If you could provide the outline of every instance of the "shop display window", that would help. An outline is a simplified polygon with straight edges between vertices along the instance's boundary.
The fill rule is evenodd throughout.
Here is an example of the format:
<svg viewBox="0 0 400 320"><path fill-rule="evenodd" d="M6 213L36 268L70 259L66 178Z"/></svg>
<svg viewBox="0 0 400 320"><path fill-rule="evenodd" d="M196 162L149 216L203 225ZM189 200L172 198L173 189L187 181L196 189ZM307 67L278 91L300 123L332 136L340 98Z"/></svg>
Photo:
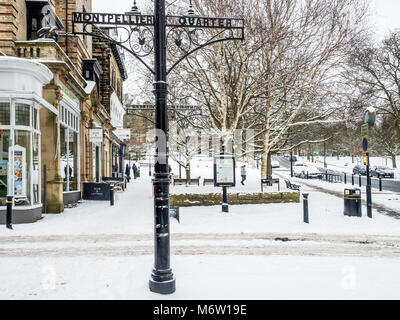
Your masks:
<svg viewBox="0 0 400 320"><path fill-rule="evenodd" d="M40 169L40 132L38 127L39 119L39 105L30 101L20 100L10 100L10 102L0 102L0 206L6 206L6 196L13 196L15 206L30 206L40 204L40 178L41 174Z"/></svg>

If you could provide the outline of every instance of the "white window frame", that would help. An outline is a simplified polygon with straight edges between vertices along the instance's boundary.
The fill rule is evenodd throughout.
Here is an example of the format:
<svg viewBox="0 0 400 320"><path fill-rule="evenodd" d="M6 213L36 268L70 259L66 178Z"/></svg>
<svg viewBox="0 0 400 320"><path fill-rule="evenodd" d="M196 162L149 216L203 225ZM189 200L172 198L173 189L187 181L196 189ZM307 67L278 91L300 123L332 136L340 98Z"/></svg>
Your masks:
<svg viewBox="0 0 400 320"><path fill-rule="evenodd" d="M41 106L35 101L33 99L13 97L7 98L0 97L0 103L8 103L10 107L10 125L0 125L0 130L6 130L10 132L10 146L12 149L11 159L9 159L9 166L8 170L12 170L12 159L14 158L15 136L15 131L25 131L30 133L30 150L26 150L26 157L29 151L30 163L27 163L27 174L29 175L30 187L30 205L20 207L25 208L34 208L42 206L41 197L41 183L39 183L38 193L39 191L39 203L33 204L34 200L33 181L32 177L33 171L33 134L38 134L38 138L39 148L38 152L39 156L39 179L41 179L42 172L41 163L41 143L40 120L40 112ZM25 104L30 106L30 115L29 126L15 125L15 118L16 104ZM8 181L7 192L7 196L12 196L14 188L14 179L9 179L12 181ZM37 119L38 128L34 128L33 111L35 108L37 111ZM15 201L13 201L13 205L15 208Z"/></svg>
<svg viewBox="0 0 400 320"><path fill-rule="evenodd" d="M67 149L67 154L69 154L69 139L70 135L69 134L70 130L77 134L77 163L75 164L77 167L77 190L70 191L70 183L69 174L67 174L67 187L63 194L81 192L81 165L80 167L81 149L80 124L81 120L79 108L65 95L60 103L60 112L59 116L60 126L61 131L64 126L68 129L66 133L68 138ZM69 158L67 158L67 169L69 166ZM59 173L62 175L62 172Z"/></svg>

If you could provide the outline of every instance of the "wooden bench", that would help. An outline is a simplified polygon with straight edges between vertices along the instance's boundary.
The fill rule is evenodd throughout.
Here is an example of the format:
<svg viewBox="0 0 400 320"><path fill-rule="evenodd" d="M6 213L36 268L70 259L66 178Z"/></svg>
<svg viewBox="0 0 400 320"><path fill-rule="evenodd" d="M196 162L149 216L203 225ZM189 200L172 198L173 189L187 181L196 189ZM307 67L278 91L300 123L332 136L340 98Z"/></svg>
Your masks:
<svg viewBox="0 0 400 320"><path fill-rule="evenodd" d="M179 179L179 176L178 175L174 175L170 174L170 184L174 184L175 179Z"/></svg>
<svg viewBox="0 0 400 320"><path fill-rule="evenodd" d="M203 186L208 185L213 185L214 187L214 179L208 179L204 178L203 182Z"/></svg>
<svg viewBox="0 0 400 320"><path fill-rule="evenodd" d="M200 179L198 178L196 179L191 179L189 185L195 185L200 186Z"/></svg>
<svg viewBox="0 0 400 320"><path fill-rule="evenodd" d="M288 189L293 190L300 191L300 185L293 184L288 180L285 179L286 186Z"/></svg>
<svg viewBox="0 0 400 320"><path fill-rule="evenodd" d="M278 184L278 192L280 192L280 180L279 178L275 178L269 177L266 179L261 179L261 192L263 192L263 187L264 185L271 186L274 184Z"/></svg>
<svg viewBox="0 0 400 320"><path fill-rule="evenodd" d="M187 184L187 180L186 179L182 179L176 178L178 179L174 179L173 183L174 187L176 185L185 185Z"/></svg>

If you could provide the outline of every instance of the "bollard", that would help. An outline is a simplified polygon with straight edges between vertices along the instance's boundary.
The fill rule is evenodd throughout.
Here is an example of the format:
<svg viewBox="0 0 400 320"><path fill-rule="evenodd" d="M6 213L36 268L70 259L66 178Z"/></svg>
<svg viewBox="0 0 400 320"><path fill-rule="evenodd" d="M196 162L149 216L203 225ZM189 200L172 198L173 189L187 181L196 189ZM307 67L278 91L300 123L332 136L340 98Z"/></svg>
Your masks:
<svg viewBox="0 0 400 320"><path fill-rule="evenodd" d="M347 175L348 174L344 173L344 183L347 184Z"/></svg>
<svg viewBox="0 0 400 320"><path fill-rule="evenodd" d="M361 175L359 175L359 187L362 187L362 182Z"/></svg>
<svg viewBox="0 0 400 320"><path fill-rule="evenodd" d="M303 213L304 223L305 223L309 224L309 220L308 203L308 198L309 194L303 194Z"/></svg>
<svg viewBox="0 0 400 320"><path fill-rule="evenodd" d="M114 206L114 186L112 185L110 185L110 205L113 206Z"/></svg>
<svg viewBox="0 0 400 320"><path fill-rule="evenodd" d="M6 202L7 206L6 219L6 228L13 230L12 225L12 213L13 197L11 196L7 196L7 200Z"/></svg>
<svg viewBox="0 0 400 320"><path fill-rule="evenodd" d="M382 178L379 178L379 189L381 193L383 190L382 182Z"/></svg>
<svg viewBox="0 0 400 320"><path fill-rule="evenodd" d="M354 174L352 174L352 184L354 187Z"/></svg>

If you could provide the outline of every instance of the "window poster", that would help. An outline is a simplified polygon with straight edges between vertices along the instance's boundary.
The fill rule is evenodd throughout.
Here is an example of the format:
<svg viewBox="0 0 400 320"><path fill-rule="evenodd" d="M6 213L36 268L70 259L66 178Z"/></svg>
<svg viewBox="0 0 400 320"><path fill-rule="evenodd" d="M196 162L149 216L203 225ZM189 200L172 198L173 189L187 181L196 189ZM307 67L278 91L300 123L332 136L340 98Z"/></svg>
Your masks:
<svg viewBox="0 0 400 320"><path fill-rule="evenodd" d="M7 175L8 161L6 160L0 160L0 176L5 176Z"/></svg>
<svg viewBox="0 0 400 320"><path fill-rule="evenodd" d="M16 145L14 149L10 148L10 158L13 159L12 164L12 170L14 186L14 198L26 198L26 192L27 188L26 183L26 148Z"/></svg>

